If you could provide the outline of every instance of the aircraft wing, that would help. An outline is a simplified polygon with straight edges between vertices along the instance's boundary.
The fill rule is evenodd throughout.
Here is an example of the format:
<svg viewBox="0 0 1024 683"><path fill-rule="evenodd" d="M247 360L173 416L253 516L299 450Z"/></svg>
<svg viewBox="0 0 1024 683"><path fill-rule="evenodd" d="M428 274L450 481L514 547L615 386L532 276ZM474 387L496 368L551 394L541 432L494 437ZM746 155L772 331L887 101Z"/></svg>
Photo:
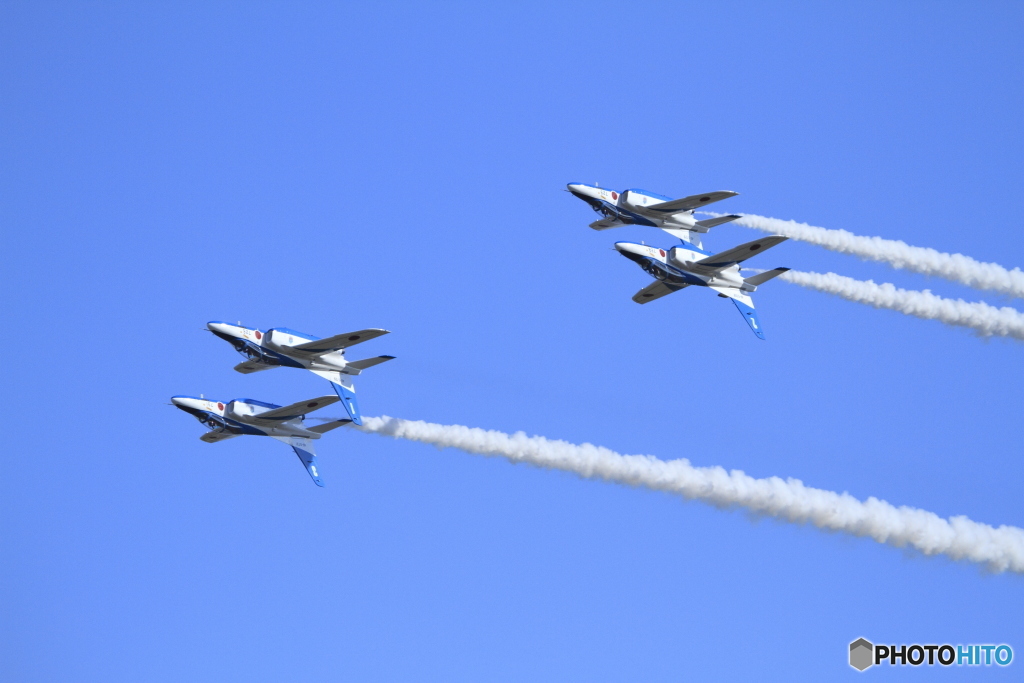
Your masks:
<svg viewBox="0 0 1024 683"><path fill-rule="evenodd" d="M709 193L694 195L644 207L645 211L655 212L663 214L672 214L695 209L719 201L738 195L738 193L730 191L717 191Z"/></svg>
<svg viewBox="0 0 1024 683"><path fill-rule="evenodd" d="M320 355L347 348L356 344L364 342L389 333L388 330L372 328L353 332L341 334L324 339L308 342L290 347L291 349L313 355Z"/></svg>
<svg viewBox="0 0 1024 683"><path fill-rule="evenodd" d="M316 398L298 402L291 405L278 408L256 414L246 419L251 419L255 421L260 421L267 420L275 422L282 422L305 415L326 406L337 402L340 399L335 395L327 395Z"/></svg>
<svg viewBox="0 0 1024 683"><path fill-rule="evenodd" d="M273 368L275 366L249 361L245 361L235 366L234 370L244 374L249 374Z"/></svg>
<svg viewBox="0 0 1024 683"><path fill-rule="evenodd" d="M779 235L772 235L746 243L696 262L694 265L717 270L742 262L788 239L787 237Z"/></svg>
<svg viewBox="0 0 1024 683"><path fill-rule="evenodd" d="M211 431L203 434L200 438L203 441L207 443L214 443L239 436L241 435L229 432Z"/></svg>
<svg viewBox="0 0 1024 683"><path fill-rule="evenodd" d="M644 304L672 293L688 286L689 285L671 285L657 280L656 282L644 288L635 294L632 298L633 301L640 304Z"/></svg>
<svg viewBox="0 0 1024 683"><path fill-rule="evenodd" d="M589 224L589 227L595 230L603 230L616 227L620 227L624 224L620 221L613 218L605 218Z"/></svg>

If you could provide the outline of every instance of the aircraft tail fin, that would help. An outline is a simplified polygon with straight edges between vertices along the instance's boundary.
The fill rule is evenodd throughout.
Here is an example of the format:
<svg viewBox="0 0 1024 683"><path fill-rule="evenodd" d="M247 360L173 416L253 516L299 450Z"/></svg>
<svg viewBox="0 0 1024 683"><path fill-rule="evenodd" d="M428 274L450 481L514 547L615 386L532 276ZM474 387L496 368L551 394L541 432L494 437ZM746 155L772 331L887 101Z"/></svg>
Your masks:
<svg viewBox="0 0 1024 683"><path fill-rule="evenodd" d="M346 377L341 376L337 382L332 382L332 386L340 398L353 423L360 426L363 424L353 382Z"/></svg>
<svg viewBox="0 0 1024 683"><path fill-rule="evenodd" d="M755 275L744 280L748 284L758 286L790 270L789 268L776 268Z"/></svg>
<svg viewBox="0 0 1024 683"><path fill-rule="evenodd" d="M687 244L693 245L699 249L703 249L702 240L698 231L681 228L659 228L664 232L678 239Z"/></svg>
<svg viewBox="0 0 1024 683"><path fill-rule="evenodd" d="M315 450L312 443L308 438L287 436L276 436L275 438L290 445L317 486L324 487L324 483L319 473Z"/></svg>
<svg viewBox="0 0 1024 683"><path fill-rule="evenodd" d="M755 310L752 305L748 305L742 301L733 298L732 301L747 323L755 335L762 340L766 340Z"/></svg>
<svg viewBox="0 0 1024 683"><path fill-rule="evenodd" d="M307 439L293 438L290 444L316 485L320 487L324 487L324 483L319 474L317 464L316 455L312 445Z"/></svg>
<svg viewBox="0 0 1024 683"><path fill-rule="evenodd" d="M312 370L312 372L326 379L331 382L332 386L353 423L360 426L363 424L356 397L355 388L350 376L344 375L338 371L318 370Z"/></svg>
<svg viewBox="0 0 1024 683"><path fill-rule="evenodd" d="M736 288L728 287L719 287L712 285L709 288L719 293L719 297L730 298L749 326L752 331L759 339L764 340L765 338L761 325L754 307L753 299L746 293Z"/></svg>

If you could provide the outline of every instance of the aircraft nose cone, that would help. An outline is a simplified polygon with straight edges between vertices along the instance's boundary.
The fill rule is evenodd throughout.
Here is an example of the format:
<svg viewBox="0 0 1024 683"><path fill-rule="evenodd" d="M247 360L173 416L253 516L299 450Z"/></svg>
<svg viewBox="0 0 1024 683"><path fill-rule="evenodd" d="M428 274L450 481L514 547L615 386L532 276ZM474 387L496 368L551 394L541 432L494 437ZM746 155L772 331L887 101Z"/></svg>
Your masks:
<svg viewBox="0 0 1024 683"><path fill-rule="evenodd" d="M578 197L584 198L585 197L593 197L595 193L593 188L584 184L576 183L569 183L567 186L568 191Z"/></svg>
<svg viewBox="0 0 1024 683"><path fill-rule="evenodd" d="M638 263L645 263L646 251L647 247L628 242L619 242L614 244L615 249L623 256Z"/></svg>
<svg viewBox="0 0 1024 683"><path fill-rule="evenodd" d="M227 332L232 326L226 323L215 321L207 322L207 326L210 331L217 332Z"/></svg>

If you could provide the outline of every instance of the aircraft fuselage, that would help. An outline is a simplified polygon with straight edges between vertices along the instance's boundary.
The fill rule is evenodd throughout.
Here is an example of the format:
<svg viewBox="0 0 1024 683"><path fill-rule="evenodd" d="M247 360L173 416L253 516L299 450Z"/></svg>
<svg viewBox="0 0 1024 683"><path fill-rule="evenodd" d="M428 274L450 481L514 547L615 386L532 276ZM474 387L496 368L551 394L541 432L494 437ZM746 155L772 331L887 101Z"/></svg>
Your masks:
<svg viewBox="0 0 1024 683"><path fill-rule="evenodd" d="M747 284L740 275L739 266L735 265L718 270L711 274L704 274L691 271L686 266L712 255L691 244L685 243L667 250L642 244L627 242L618 242L614 246L622 255L638 264L643 270L656 279L669 284L684 286L689 285L735 288L745 292L757 290L755 286Z"/></svg>
<svg viewBox="0 0 1024 683"><path fill-rule="evenodd" d="M683 211L663 216L652 215L646 208L671 200L671 198L640 189L631 189L619 192L580 183L572 183L567 186L570 193L589 204L594 211L602 215L605 220L590 226L596 229L604 229L626 225L637 225L662 228L694 230L697 222L692 211Z"/></svg>
<svg viewBox="0 0 1024 683"><path fill-rule="evenodd" d="M355 375L359 374L359 370L349 367L342 349L313 357L291 348L297 345L319 340L320 338L285 328L272 328L264 332L260 330L222 322L210 322L207 326L212 333L230 343L243 356L252 361L266 365L292 367L313 370L330 371Z"/></svg>
<svg viewBox="0 0 1024 683"><path fill-rule="evenodd" d="M171 400L176 407L192 415L213 431L225 432L240 435L254 435L278 437L299 437L319 440L321 434L309 431L303 427L301 418L283 421L273 426L253 424L254 419L258 419L260 414L281 406L250 399L235 399L226 403L187 396L174 396Z"/></svg>

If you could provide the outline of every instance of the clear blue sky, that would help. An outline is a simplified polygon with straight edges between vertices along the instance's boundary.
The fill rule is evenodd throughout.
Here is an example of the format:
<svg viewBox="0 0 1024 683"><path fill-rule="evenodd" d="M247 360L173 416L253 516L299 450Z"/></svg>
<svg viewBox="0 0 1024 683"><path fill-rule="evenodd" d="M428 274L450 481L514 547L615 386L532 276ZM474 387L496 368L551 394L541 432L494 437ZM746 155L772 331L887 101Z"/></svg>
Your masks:
<svg viewBox="0 0 1024 683"><path fill-rule="evenodd" d="M845 664L848 642L1010 642L1024 667L1024 582L962 564L670 497L343 430L320 442L325 489L317 489L284 445L256 437L204 445L199 424L165 403L176 393L289 402L323 393L329 385L298 370L237 375L233 350L202 330L208 319L293 328L322 336L377 325L394 333L358 350L399 356L359 381L364 412L529 433L802 480L808 485L987 522L1021 526L1023 347L772 282L757 297L768 341L757 341L728 302L691 290L642 308L629 301L648 276L609 249L617 238L669 243L657 230L589 231L592 212L561 189L571 180L675 195L722 189L741 192L726 208L898 239L1014 266L1023 265L1024 11L1019 3L568 4L18 3L0 8L0 123L5 449L0 487L0 677L10 681L601 680L823 680L858 675ZM1000 304L998 298L788 241L754 265L829 271ZM706 239L708 248L729 247L757 233L726 225ZM975 680L1006 671L941 670L947 680Z"/></svg>

